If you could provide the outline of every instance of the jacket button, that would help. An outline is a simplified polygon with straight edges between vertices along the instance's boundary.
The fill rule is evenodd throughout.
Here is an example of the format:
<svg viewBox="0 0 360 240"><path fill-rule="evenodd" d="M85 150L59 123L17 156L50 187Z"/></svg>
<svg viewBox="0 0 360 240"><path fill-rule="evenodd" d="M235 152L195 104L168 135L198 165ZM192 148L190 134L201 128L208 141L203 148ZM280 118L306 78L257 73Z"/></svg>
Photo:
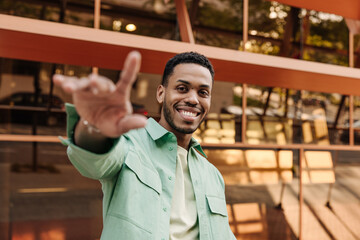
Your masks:
<svg viewBox="0 0 360 240"><path fill-rule="evenodd" d="M173 147L171 145L168 149L170 150L168 151L172 151L173 149Z"/></svg>

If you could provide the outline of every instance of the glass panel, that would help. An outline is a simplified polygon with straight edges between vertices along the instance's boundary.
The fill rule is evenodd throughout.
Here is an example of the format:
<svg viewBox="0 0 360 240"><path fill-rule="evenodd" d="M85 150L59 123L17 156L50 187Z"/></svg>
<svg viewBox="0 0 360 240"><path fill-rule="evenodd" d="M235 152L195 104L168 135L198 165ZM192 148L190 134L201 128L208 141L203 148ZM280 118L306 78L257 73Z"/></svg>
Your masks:
<svg viewBox="0 0 360 240"><path fill-rule="evenodd" d="M155 10L151 11L148 8L152 9L153 3L148 2L144 2L139 5L140 1L136 2L132 1L128 1L129 4L134 4L129 6L116 3L103 5L103 10L101 13L100 28L102 29L132 34L168 39L179 40L178 28L176 26L176 19L174 5L173 3L165 5L160 1L155 1L155 5L161 3L165 9L169 9L172 11L168 12L156 13ZM144 8L138 8L137 5L142 6L148 6ZM105 6L109 6L109 8L105 8Z"/></svg>
<svg viewBox="0 0 360 240"><path fill-rule="evenodd" d="M57 239L61 240L72 239L99 239L102 225L102 197L100 182L82 177L69 162L66 155L66 148L59 143L35 143L13 142L0 142L0 182L1 190L0 199L1 203L0 212L0 239ZM37 161L33 161L34 156Z"/></svg>
<svg viewBox="0 0 360 240"><path fill-rule="evenodd" d="M307 151L305 154L305 160L304 165L308 169L303 173L304 185L304 199L305 203L304 208L303 227L304 239L312 239L315 233L317 238L322 239L326 239L330 236L334 239L355 239L359 238L360 234L358 227L360 223L360 219L358 214L360 210L359 207L360 194L358 186L359 182L359 161L357 157L359 153L358 151Z"/></svg>
<svg viewBox="0 0 360 240"><path fill-rule="evenodd" d="M348 55L347 53L349 40L348 35L348 30L344 18L340 16L328 13L320 12L313 10L308 11L302 10L300 15L302 19L304 31L301 33L304 40L304 51L302 55L303 59L312 61L321 62L339 65L348 66Z"/></svg>
<svg viewBox="0 0 360 240"><path fill-rule="evenodd" d="M211 105L210 112L205 120L201 125L199 129L194 133L194 138L200 142L209 143L225 143L230 144L240 140L239 137L241 136L240 131L240 119L238 114L227 110L234 108L233 99L233 89L236 83L227 82L223 82L215 81L214 84L211 95Z"/></svg>
<svg viewBox="0 0 360 240"><path fill-rule="evenodd" d="M91 72L90 67L44 63L6 59L1 59L3 64L0 73L0 133L5 134L17 134L66 136L66 122L65 103L72 103L72 96L66 93L59 87L51 84L52 74L56 73L80 77L88 76ZM139 73L137 80L132 88L131 100L134 112L158 119L160 111L160 105L157 103L156 96L157 85L161 83L161 75ZM121 72L115 70L99 69L99 74L106 77L116 83Z"/></svg>
<svg viewBox="0 0 360 240"><path fill-rule="evenodd" d="M51 84L52 73L61 71L65 67L55 64L26 61L6 59L1 59L2 67L0 73L1 78L0 83L0 132L10 134L18 134L61 135L65 135L65 123L66 119L64 103L72 100L67 96L63 91Z"/></svg>
<svg viewBox="0 0 360 240"><path fill-rule="evenodd" d="M249 41L245 45L246 51L273 55L280 55L288 57L292 55L287 53L280 53L280 49L284 52L288 52L288 49L281 49L282 48L288 48L288 44L284 41L290 41L290 39L283 40L285 31L292 31L294 28L289 28L285 30L285 26L287 23L287 17L290 11L290 7L276 2L260 0L256 0L254 1L249 1ZM297 22L291 22L291 27Z"/></svg>
<svg viewBox="0 0 360 240"><path fill-rule="evenodd" d="M246 132L247 142L251 144L271 143L282 144L301 143L301 134L300 129L301 125L297 116L299 116L298 97L298 91L278 88L269 88L251 85L249 85L247 91L247 108L246 112L247 118L247 127ZM242 93L242 89L239 85L234 98L238 106L242 105Z"/></svg>
<svg viewBox="0 0 360 240"><path fill-rule="evenodd" d="M270 149L265 150L253 149L228 149L224 150L216 149L206 149L205 151L209 161L217 167L222 174L226 185L226 196L230 225L232 230L238 239L257 239L261 240L280 239L297 239L298 233L299 204L298 199L298 173L293 170L297 169L298 155L296 151L286 150L277 151Z"/></svg>
<svg viewBox="0 0 360 240"><path fill-rule="evenodd" d="M308 143L321 145L338 144L346 144L343 134L342 126L344 127L345 120L348 116L348 112L344 111L345 107L345 96L333 93L333 94L322 93L316 92L302 91L302 118L303 142Z"/></svg>
<svg viewBox="0 0 360 240"><path fill-rule="evenodd" d="M232 0L220 1L200 1L193 27L194 31L196 31L195 38L197 43L207 45L233 49L239 49L241 40L242 38L241 33L243 26L242 22L243 2L241 1L230 1Z"/></svg>
<svg viewBox="0 0 360 240"><path fill-rule="evenodd" d="M360 145L360 97L358 96L354 96L354 111L353 116L354 120L353 124L354 130L354 142L356 145ZM349 136L348 128L349 126L349 119L345 119L345 125L344 123L345 128L342 134L343 134L345 138L344 141L347 142L349 141L347 136ZM347 104L345 108L347 112L348 110L348 106Z"/></svg>
<svg viewBox="0 0 360 240"><path fill-rule="evenodd" d="M0 4L0 13L5 14L18 16L22 17L38 19L48 21L60 22L69 24L89 27L93 27L93 17L94 7L93 3L86 1L23 1L19 1L3 0Z"/></svg>

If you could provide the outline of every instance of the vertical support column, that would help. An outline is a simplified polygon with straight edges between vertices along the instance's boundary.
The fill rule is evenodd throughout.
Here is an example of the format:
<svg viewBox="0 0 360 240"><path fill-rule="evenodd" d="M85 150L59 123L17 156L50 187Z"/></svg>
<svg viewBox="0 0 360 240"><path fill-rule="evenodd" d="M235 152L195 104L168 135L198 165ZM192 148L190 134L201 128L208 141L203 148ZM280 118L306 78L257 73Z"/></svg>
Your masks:
<svg viewBox="0 0 360 240"><path fill-rule="evenodd" d="M247 100L247 84L243 83L242 90L242 122L241 129L242 127L241 134L241 140L244 144L245 143L247 142L246 136L247 120L246 112ZM246 51L245 47L246 43L248 40L248 9L249 1L247 0L243 0L243 46L242 51Z"/></svg>
<svg viewBox="0 0 360 240"><path fill-rule="evenodd" d="M12 233L11 204L10 191L10 173L11 169L10 158L10 153L4 152L6 158L0 160L0 240L6 240L11 239ZM5 150L10 150L10 147L6 147Z"/></svg>
<svg viewBox="0 0 360 240"><path fill-rule="evenodd" d="M101 4L101 0L95 0L94 3L94 27L95 29L99 29L100 27L100 16ZM93 67L92 70L93 74L98 74L98 67Z"/></svg>
<svg viewBox="0 0 360 240"><path fill-rule="evenodd" d="M303 167L304 149L301 147L299 150L299 240L302 240L302 225L303 207L303 178L302 180Z"/></svg>
<svg viewBox="0 0 360 240"><path fill-rule="evenodd" d="M249 0L243 0L243 49L245 52L245 46L248 40L248 12Z"/></svg>
<svg viewBox="0 0 360 240"><path fill-rule="evenodd" d="M247 123L246 109L247 103L247 84L244 83L242 87L242 117L241 122L242 120L241 129L242 127L241 134L241 141L244 143L248 142L247 141L246 137Z"/></svg>
<svg viewBox="0 0 360 240"><path fill-rule="evenodd" d="M179 26L181 39L183 42L187 42L193 44L195 43L190 20L186 6L184 0L175 0L176 10L177 15L177 19Z"/></svg>
<svg viewBox="0 0 360 240"><path fill-rule="evenodd" d="M354 103L353 105L354 100L354 96L350 94L349 99L349 143L350 145L354 145L354 130L353 123ZM354 66L354 34L350 29L349 34L349 67L353 68Z"/></svg>
<svg viewBox="0 0 360 240"><path fill-rule="evenodd" d="M354 110L354 97L355 96L351 95L349 97L349 143L351 146L354 145L354 128L353 124L354 120L353 114Z"/></svg>
<svg viewBox="0 0 360 240"><path fill-rule="evenodd" d="M354 34L350 29L349 32L349 67L354 67Z"/></svg>

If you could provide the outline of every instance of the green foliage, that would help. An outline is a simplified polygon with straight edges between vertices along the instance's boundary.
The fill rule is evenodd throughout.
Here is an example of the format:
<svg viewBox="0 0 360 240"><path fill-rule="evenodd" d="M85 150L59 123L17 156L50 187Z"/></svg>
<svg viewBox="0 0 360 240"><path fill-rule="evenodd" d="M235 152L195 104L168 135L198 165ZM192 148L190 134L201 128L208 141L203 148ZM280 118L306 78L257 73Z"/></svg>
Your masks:
<svg viewBox="0 0 360 240"><path fill-rule="evenodd" d="M197 21L203 26L212 27L220 29L228 30L233 31L242 31L242 21L240 13L233 10L235 6L239 7L239 2L233 6L227 8L221 9L217 8L216 5L205 2L199 10L198 18Z"/></svg>
<svg viewBox="0 0 360 240"><path fill-rule="evenodd" d="M256 99L255 99L248 97L247 98L247 107L253 107L262 108L265 106L265 102L264 104L263 102ZM242 97L240 97L236 95L234 95L233 100L233 104L235 105L242 106Z"/></svg>
<svg viewBox="0 0 360 240"><path fill-rule="evenodd" d="M1 1L0 2L0 13L12 15L38 19L40 15L42 6L37 4L32 4L16 1L7 0L3 0Z"/></svg>
<svg viewBox="0 0 360 240"><path fill-rule="evenodd" d="M326 20L319 17L319 12L311 11L312 13L310 17L311 21L310 34L309 38L307 39L307 43L312 44L318 46L322 46L331 48L342 49L348 49L348 30L344 18L340 21L330 19Z"/></svg>

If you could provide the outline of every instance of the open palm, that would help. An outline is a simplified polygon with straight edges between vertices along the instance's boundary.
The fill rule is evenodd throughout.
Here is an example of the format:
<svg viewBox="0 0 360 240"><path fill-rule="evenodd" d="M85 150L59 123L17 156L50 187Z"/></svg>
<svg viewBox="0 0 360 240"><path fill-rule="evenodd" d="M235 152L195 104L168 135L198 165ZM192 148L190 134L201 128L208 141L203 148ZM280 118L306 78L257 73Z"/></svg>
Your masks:
<svg viewBox="0 0 360 240"><path fill-rule="evenodd" d="M92 125L99 129L102 134L107 137L117 137L132 129L144 127L146 123L146 117L132 113L132 107L130 101L130 91L140 68L141 60L141 55L137 52L130 52L126 59L123 70L120 78L116 85L110 80L102 76L92 74L85 78L68 77L61 75L54 75L53 79L55 84L59 85L67 92L72 94L75 107L82 120L86 120Z"/></svg>

